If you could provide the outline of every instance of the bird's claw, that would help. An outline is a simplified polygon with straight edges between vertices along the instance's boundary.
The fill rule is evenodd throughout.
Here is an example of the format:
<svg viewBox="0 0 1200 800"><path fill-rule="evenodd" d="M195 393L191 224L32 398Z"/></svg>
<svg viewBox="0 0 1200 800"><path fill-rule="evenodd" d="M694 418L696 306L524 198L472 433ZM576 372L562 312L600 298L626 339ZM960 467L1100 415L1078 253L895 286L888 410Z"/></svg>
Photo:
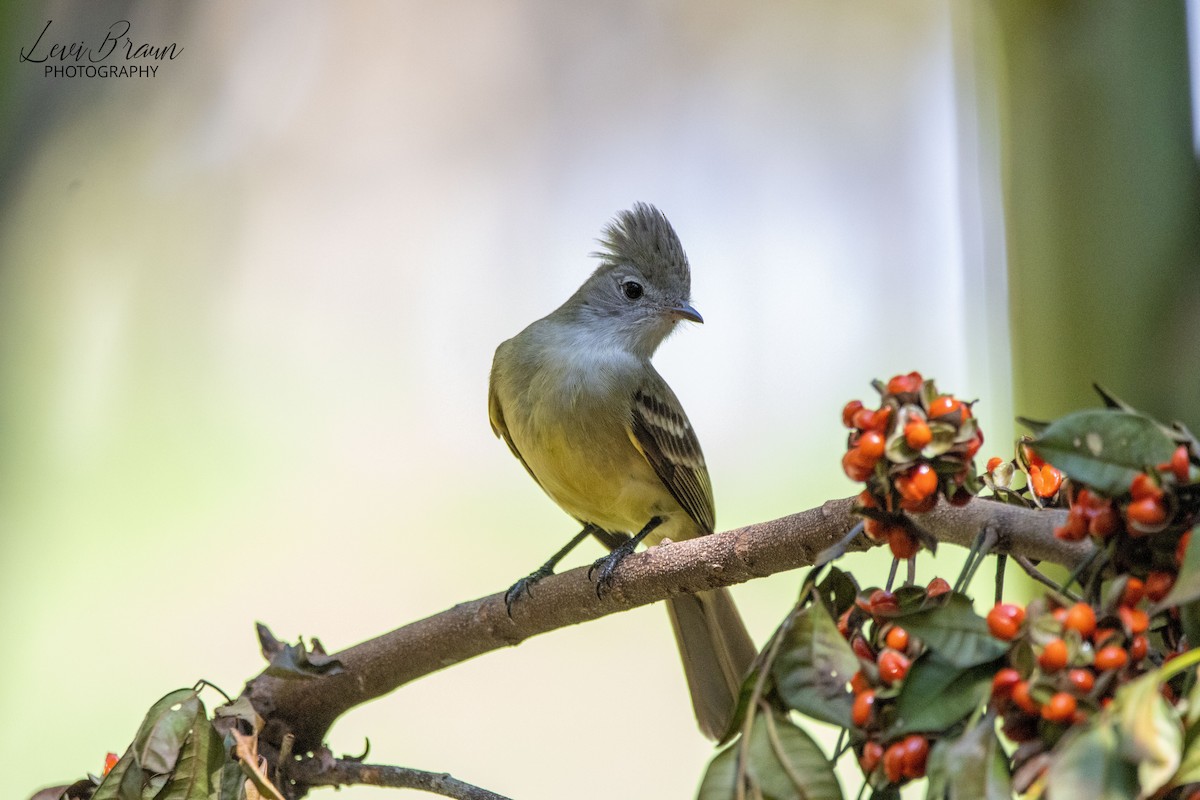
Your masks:
<svg viewBox="0 0 1200 800"><path fill-rule="evenodd" d="M518 580L505 592L504 599L508 616L512 619L512 611L514 606L522 596L532 597L532 587L552 572L543 567Z"/></svg>

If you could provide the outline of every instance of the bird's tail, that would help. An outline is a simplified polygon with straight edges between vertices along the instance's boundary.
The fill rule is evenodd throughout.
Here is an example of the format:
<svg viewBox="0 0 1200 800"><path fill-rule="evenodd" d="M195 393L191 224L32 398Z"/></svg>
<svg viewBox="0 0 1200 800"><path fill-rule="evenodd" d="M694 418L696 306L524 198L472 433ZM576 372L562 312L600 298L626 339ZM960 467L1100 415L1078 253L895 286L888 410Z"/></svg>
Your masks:
<svg viewBox="0 0 1200 800"><path fill-rule="evenodd" d="M668 601L667 607L683 663L697 721L702 732L711 739L719 739L728 729L737 705L742 682L754 659L757 651L728 590L723 589L676 596Z"/></svg>

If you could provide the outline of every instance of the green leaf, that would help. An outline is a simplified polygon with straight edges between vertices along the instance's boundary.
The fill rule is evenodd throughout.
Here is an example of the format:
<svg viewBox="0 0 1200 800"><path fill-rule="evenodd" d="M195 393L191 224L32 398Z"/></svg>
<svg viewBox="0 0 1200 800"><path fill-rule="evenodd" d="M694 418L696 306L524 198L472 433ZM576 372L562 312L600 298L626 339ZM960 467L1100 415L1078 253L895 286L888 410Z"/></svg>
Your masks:
<svg viewBox="0 0 1200 800"><path fill-rule="evenodd" d="M817 585L817 590L834 617L838 616L853 605L859 592L858 584L851 575L837 568L830 566L828 575Z"/></svg>
<svg viewBox="0 0 1200 800"><path fill-rule="evenodd" d="M859 667L857 658L821 602L813 602L793 617L771 669L779 694L790 707L810 717L842 727L850 727L853 696L846 686Z"/></svg>
<svg viewBox="0 0 1200 800"><path fill-rule="evenodd" d="M908 633L921 639L929 650L936 654L939 660L958 667L970 667L994 661L1007 651L1008 646L990 634L985 619L976 614L970 599L959 593L953 593L944 600L942 605L905 614L895 619Z"/></svg>
<svg viewBox="0 0 1200 800"><path fill-rule="evenodd" d="M1079 411L1055 421L1029 444L1042 458L1067 474L1073 481L1090 485L1109 496L1118 496L1127 491L1134 477L1147 468L1169 460L1174 450L1174 444L1157 423L1141 415L1113 409Z"/></svg>
<svg viewBox="0 0 1200 800"><path fill-rule="evenodd" d="M141 797L142 789L147 777L145 772L135 761L132 750L127 750L123 756L105 777L93 795L91 800L137 800Z"/></svg>
<svg viewBox="0 0 1200 800"><path fill-rule="evenodd" d="M219 774L214 780L214 788L220 789L216 795L217 800L242 800L245 796L245 787L247 780L239 762L231 758L225 758ZM223 738L221 744L223 753L231 753L236 743L232 733L227 733Z"/></svg>
<svg viewBox="0 0 1200 800"><path fill-rule="evenodd" d="M1159 691L1160 675L1157 670L1140 677L1117 690L1111 708L1121 736L1122 750L1126 758L1138 765L1138 781L1145 795L1151 795L1167 784L1180 765L1184 731L1179 719Z"/></svg>
<svg viewBox="0 0 1200 800"><path fill-rule="evenodd" d="M947 796L952 800L1010 800L1012 796L1012 784L1008 760L995 731L995 720L991 714L986 714L979 722L946 747L946 760L950 767L947 772Z"/></svg>
<svg viewBox="0 0 1200 800"><path fill-rule="evenodd" d="M1059 756L1047 774L1047 796L1062 800L1126 800L1140 796L1137 767L1122 758L1119 738L1111 725L1103 722L1088 728L1061 745Z"/></svg>
<svg viewBox="0 0 1200 800"><path fill-rule="evenodd" d="M991 680L997 667L995 662L963 667L941 659L936 652L929 651L912 663L896 700L894 720L888 732L888 739L910 732L944 732L961 722L981 707L987 698Z"/></svg>
<svg viewBox="0 0 1200 800"><path fill-rule="evenodd" d="M178 760L180 752L198 714L203 715L203 706L197 693L192 689L181 689L168 694L153 705L146 715L132 744L133 757L142 768L153 775L167 774L173 770Z"/></svg>
<svg viewBox="0 0 1200 800"><path fill-rule="evenodd" d="M772 714L758 716L751 732L750 750L751 772L763 790L765 797L780 800L841 800L842 796L839 784L832 765L816 743L805 731L785 718Z"/></svg>
<svg viewBox="0 0 1200 800"><path fill-rule="evenodd" d="M805 731L779 715L772 713L756 716L745 752L749 758L744 770L747 797L761 796L766 800L842 800L840 786L832 766L819 747ZM699 800L730 800L738 796L738 760L744 752L740 736L716 755L709 765L697 796Z"/></svg>
<svg viewBox="0 0 1200 800"><path fill-rule="evenodd" d="M181 751L179 760L165 788L156 796L155 800L207 800L217 792L222 768L226 759L222 739L201 711L194 721L192 732Z"/></svg>

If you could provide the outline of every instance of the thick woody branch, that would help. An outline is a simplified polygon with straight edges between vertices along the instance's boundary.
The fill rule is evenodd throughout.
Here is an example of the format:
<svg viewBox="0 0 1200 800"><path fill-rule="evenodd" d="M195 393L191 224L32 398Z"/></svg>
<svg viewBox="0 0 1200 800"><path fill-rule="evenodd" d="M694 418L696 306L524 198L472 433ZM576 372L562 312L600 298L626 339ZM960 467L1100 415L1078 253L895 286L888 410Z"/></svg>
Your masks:
<svg viewBox="0 0 1200 800"><path fill-rule="evenodd" d="M851 513L853 499L832 500L814 509L698 539L661 545L627 558L618 569L612 590L599 599L584 567L549 577L515 605L512 619L506 613L503 592L463 603L335 654L346 670L340 674L311 679L284 679L261 674L247 685L246 694L267 721L266 740L276 743L289 731L296 735L296 751L316 750L334 720L351 708L392 691L417 678L499 648L516 645L535 635L689 592L716 588L811 565L817 554L845 536L859 519ZM1064 512L1034 510L977 500L959 509L944 503L918 520L938 541L969 547L981 531L990 530L998 543L994 552L1015 552L1033 560L1074 566L1089 553L1089 543L1068 543L1055 539L1051 531L1066 518ZM861 536L850 549L865 550L871 545Z"/></svg>

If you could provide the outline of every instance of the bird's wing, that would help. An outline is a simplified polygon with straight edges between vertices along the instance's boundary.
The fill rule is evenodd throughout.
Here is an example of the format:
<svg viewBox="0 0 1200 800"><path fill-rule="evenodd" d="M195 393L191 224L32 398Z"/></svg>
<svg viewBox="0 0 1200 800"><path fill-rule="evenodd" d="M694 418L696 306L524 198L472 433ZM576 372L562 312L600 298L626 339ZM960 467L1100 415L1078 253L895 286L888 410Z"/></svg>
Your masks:
<svg viewBox="0 0 1200 800"><path fill-rule="evenodd" d="M503 408L493 380L489 385L489 393L488 400L490 424L495 435L503 440L507 445L512 453L519 461L536 483L546 491L514 443L505 420Z"/></svg>
<svg viewBox="0 0 1200 800"><path fill-rule="evenodd" d="M656 372L652 372L634 394L629 432L630 439L646 459L675 499L706 534L715 529L715 511L711 483L699 442L681 405L672 390Z"/></svg>

